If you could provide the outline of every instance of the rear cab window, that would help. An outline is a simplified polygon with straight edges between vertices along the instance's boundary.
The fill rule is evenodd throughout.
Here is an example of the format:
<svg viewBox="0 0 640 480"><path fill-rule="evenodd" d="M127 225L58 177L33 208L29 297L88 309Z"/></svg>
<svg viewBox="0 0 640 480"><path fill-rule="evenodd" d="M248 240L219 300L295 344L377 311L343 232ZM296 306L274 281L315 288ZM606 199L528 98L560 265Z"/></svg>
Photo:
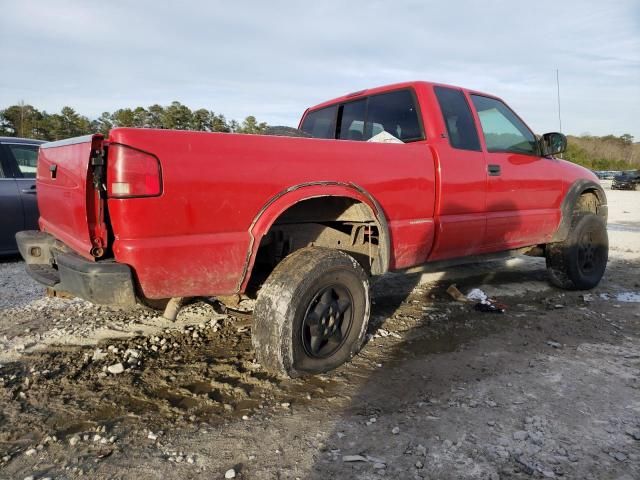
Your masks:
<svg viewBox="0 0 640 480"><path fill-rule="evenodd" d="M384 131L405 142L420 140L424 138L415 99L411 91L406 89L386 93L369 97L365 133L366 141L382 131Z"/></svg>
<svg viewBox="0 0 640 480"><path fill-rule="evenodd" d="M309 112L303 121L301 129L315 138L333 138L356 141L366 141L384 131L405 143L421 140L425 138L416 99L411 89L402 89L365 97ZM328 118L335 119L333 126ZM318 127L321 121L323 128ZM335 130L328 131L332 126Z"/></svg>
<svg viewBox="0 0 640 480"><path fill-rule="evenodd" d="M365 122L367 103L367 99L354 101L340 106L340 127L336 138L350 140L365 140Z"/></svg>

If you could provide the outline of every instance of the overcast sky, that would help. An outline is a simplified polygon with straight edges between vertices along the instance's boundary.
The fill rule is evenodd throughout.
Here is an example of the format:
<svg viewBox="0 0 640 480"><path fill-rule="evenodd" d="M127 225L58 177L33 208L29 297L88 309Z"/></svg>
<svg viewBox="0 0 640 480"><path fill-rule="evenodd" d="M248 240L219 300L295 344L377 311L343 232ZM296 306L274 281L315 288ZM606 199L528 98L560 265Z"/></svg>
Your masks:
<svg viewBox="0 0 640 480"><path fill-rule="evenodd" d="M53 113L68 104L91 118L122 107L145 106L177 100L193 108L205 107L239 120L250 114L271 124L295 125L305 107L355 90L400 81L419 79L455 84L496 94L506 100L538 133L558 129L555 74L559 68L563 132L574 134L631 134L640 141L640 1L539 0L461 1L319 1L315 2L245 1L61 1L0 0L0 43L3 55L0 82L0 108L22 101Z"/></svg>

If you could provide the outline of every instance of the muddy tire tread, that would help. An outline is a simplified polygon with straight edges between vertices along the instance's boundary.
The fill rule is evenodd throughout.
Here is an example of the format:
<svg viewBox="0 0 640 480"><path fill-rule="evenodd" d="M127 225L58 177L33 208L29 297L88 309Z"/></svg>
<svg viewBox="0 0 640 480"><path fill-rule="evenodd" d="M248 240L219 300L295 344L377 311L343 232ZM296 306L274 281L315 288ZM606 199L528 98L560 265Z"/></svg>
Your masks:
<svg viewBox="0 0 640 480"><path fill-rule="evenodd" d="M359 351L363 344L369 313L369 279L359 263L348 254L338 250L318 247L307 247L296 251L288 256L279 263L262 286L254 309L252 338L257 360L266 370L283 376L296 377L306 374L295 369L293 357L292 332L293 325L292 318L293 314L291 306L296 296L300 294L319 271L326 272L336 268L350 268L358 276L365 286L367 297L366 317L357 341L350 352L350 358Z"/></svg>
<svg viewBox="0 0 640 480"><path fill-rule="evenodd" d="M597 198L591 194L587 194L582 196L577 204L573 214L570 232L567 238L562 242L553 243L546 246L546 257L547 275L551 284L559 288L567 290L581 290L593 288L593 285L589 285L578 279L576 275L572 275L570 266L567 262L569 255L569 249L575 248L574 241L574 234L576 226L587 216L593 217L599 221L604 223L603 219L595 214L597 206ZM606 223L603 227L606 233Z"/></svg>

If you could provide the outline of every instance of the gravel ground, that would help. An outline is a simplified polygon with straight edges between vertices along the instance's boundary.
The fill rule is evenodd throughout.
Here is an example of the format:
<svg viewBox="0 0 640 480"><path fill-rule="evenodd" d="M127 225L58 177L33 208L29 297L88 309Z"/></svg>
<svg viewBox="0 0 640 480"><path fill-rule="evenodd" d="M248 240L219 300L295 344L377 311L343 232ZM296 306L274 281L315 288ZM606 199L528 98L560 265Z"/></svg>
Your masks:
<svg viewBox="0 0 640 480"><path fill-rule="evenodd" d="M640 477L640 192L610 191L610 263L602 285L590 292L564 292L547 285L542 259L528 258L456 268L446 272L409 276L388 274L376 282L369 341L359 357L331 374L289 381L267 374L254 362L250 339L251 316L219 314L215 306L201 301L185 308L173 324L144 309L122 310L94 306L78 299L49 298L24 272L24 265L15 258L0 261L0 478L218 478L277 479L378 478L427 479L570 478L631 480ZM477 286L507 305L505 315L484 314L451 299L445 291L454 282L464 293Z"/></svg>

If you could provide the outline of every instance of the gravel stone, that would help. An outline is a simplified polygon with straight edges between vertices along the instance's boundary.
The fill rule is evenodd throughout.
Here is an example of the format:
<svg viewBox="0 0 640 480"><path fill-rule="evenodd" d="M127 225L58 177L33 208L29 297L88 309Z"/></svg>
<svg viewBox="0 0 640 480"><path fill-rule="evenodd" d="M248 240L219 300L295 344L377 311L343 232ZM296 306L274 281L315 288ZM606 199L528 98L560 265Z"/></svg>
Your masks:
<svg viewBox="0 0 640 480"><path fill-rule="evenodd" d="M621 462L622 462L628 459L627 455L621 452L615 452L613 455L613 457L617 460Z"/></svg>
<svg viewBox="0 0 640 480"><path fill-rule="evenodd" d="M519 441L523 441L527 439L528 435L529 435L527 431L521 430L522 431L517 431L513 433L513 439Z"/></svg>
<svg viewBox="0 0 640 480"><path fill-rule="evenodd" d="M344 455L342 458L343 462L366 462L367 460L368 459L363 456L359 455Z"/></svg>
<svg viewBox="0 0 640 480"><path fill-rule="evenodd" d="M111 366L107 367L107 371L112 374L120 374L124 372L124 367L122 363L116 363L118 364L109 365Z"/></svg>

